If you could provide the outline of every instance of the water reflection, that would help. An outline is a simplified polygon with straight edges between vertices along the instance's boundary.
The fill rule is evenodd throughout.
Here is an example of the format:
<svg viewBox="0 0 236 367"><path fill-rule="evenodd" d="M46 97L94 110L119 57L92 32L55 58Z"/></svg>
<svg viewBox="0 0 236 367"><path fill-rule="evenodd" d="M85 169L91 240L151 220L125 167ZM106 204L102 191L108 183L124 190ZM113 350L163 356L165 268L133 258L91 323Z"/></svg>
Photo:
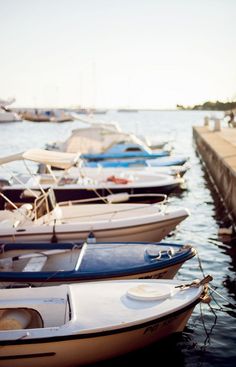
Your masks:
<svg viewBox="0 0 236 367"><path fill-rule="evenodd" d="M128 367L133 366L138 364L140 365L147 366L151 364L155 366L170 365L174 362L176 367L183 367L185 364L185 356L182 352L182 348L185 347L186 349L186 342L189 342L189 345L191 345L191 339L188 334L182 333L178 333L169 337L162 341L155 343L150 346L133 353L129 353L128 355L111 360L96 364L96 366L101 367L119 367L117 366Z"/></svg>

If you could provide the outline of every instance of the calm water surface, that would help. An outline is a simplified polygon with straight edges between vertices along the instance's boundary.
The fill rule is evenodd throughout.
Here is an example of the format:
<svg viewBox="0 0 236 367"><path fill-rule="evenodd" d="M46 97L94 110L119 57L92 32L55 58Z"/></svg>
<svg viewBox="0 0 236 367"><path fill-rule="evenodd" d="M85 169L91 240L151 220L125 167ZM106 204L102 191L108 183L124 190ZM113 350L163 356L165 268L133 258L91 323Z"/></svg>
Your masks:
<svg viewBox="0 0 236 367"><path fill-rule="evenodd" d="M128 113L111 111L106 114L94 116L97 120L118 121L124 130L138 134L144 134L157 138L166 138L172 140L176 154L183 154L190 157L191 168L185 176L186 180L186 190L177 195L170 195L170 205L187 207L191 214L165 241L187 241L195 246L198 251L198 256L185 263L175 278L182 280L191 280L197 278L202 278L203 274L211 274L214 279L211 285L219 294L213 293L213 299L210 306L205 304L197 305L184 332L143 350L118 359L100 364L100 366L129 366L135 363L153 364L160 366L175 362L175 366L182 367L198 366L231 367L236 366L236 307L236 243L235 239L219 238L218 233L219 227L229 224L225 210L211 184L195 150L192 137L192 125L203 125L204 115L212 116L212 113L187 111L140 111L136 113ZM43 148L46 142L63 141L70 135L71 130L84 125L77 121L63 124L47 123L33 123L29 122L0 124L1 133L0 150L0 156L16 153L29 148ZM15 170L22 169L19 164L13 166ZM214 113L215 116L221 117L222 113Z"/></svg>

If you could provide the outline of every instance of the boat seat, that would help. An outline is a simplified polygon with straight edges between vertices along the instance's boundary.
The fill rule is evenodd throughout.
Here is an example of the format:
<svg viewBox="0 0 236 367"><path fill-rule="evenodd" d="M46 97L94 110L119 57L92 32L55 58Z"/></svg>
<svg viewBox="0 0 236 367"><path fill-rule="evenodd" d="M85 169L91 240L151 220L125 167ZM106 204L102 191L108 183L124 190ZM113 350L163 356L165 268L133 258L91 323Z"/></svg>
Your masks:
<svg viewBox="0 0 236 367"><path fill-rule="evenodd" d="M79 249L73 249L67 253L51 255L47 257L47 261L43 264L42 271L46 272L50 272L50 271L54 272L59 271L71 271L75 269L81 250Z"/></svg>
<svg viewBox="0 0 236 367"><path fill-rule="evenodd" d="M13 226L12 220L8 219L3 219L5 220L0 221L0 229L8 228Z"/></svg>
<svg viewBox="0 0 236 367"><path fill-rule="evenodd" d="M42 255L42 256L31 257L27 262L22 271L23 272L40 272L45 264L47 260L47 256L46 255Z"/></svg>

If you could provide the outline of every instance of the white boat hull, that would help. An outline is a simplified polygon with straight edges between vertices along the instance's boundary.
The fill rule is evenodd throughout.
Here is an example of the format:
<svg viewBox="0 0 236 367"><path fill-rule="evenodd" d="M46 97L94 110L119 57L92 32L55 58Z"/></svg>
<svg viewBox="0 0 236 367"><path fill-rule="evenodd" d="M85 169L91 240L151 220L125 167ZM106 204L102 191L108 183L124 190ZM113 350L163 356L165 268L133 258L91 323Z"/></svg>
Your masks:
<svg viewBox="0 0 236 367"><path fill-rule="evenodd" d="M101 229L98 227L94 229L92 225L88 225L86 229L80 229L80 224L74 224L56 225L54 228L53 225L47 225L38 227L36 226L31 226L23 228L12 228L11 230L1 229L0 236L1 241L13 242L48 241L55 241L86 240L90 232L92 232L97 240L103 242L111 242L117 239L122 242L133 242L137 241L139 242L146 241L159 242L173 230L186 216L183 217L173 217L166 220L136 225L134 222L129 225L116 226L111 225Z"/></svg>
<svg viewBox="0 0 236 367"><path fill-rule="evenodd" d="M187 309L163 318L159 320L157 319L143 325L139 325L123 330L121 329L113 333L107 332L103 332L92 334L83 334L73 335L67 340L62 338L57 341L56 338L49 338L42 343L40 340L27 343L23 338L18 343L13 341L10 345L2 345L0 351L0 366L9 367L41 367L45 365L52 367L74 367L94 363L119 356L145 347L176 332L182 332L192 312L194 306Z"/></svg>

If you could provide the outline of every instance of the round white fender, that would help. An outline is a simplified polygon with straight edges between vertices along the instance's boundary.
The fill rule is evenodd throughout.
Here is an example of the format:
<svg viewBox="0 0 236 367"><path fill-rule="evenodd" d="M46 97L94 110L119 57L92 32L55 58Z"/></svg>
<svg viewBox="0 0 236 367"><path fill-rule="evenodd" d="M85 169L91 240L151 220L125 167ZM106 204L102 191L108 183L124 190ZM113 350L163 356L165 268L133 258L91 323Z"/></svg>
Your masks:
<svg viewBox="0 0 236 367"><path fill-rule="evenodd" d="M129 194L125 192L124 193L120 193L108 195L106 198L109 203L115 203L124 202L129 200Z"/></svg>

